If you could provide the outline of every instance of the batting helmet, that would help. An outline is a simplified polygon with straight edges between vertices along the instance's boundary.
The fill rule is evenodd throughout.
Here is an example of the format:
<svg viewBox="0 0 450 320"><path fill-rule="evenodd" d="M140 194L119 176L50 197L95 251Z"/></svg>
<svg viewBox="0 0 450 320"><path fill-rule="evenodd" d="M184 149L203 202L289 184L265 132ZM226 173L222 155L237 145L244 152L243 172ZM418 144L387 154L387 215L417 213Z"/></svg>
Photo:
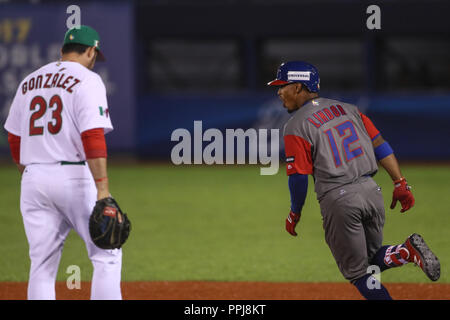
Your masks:
<svg viewBox="0 0 450 320"><path fill-rule="evenodd" d="M310 92L318 92L320 89L320 80L318 71L316 67L309 63L302 61L289 61L291 62L282 63L277 71L277 75L275 80L269 82L268 85L273 86L277 86L286 84L291 83L299 82L306 86Z"/></svg>

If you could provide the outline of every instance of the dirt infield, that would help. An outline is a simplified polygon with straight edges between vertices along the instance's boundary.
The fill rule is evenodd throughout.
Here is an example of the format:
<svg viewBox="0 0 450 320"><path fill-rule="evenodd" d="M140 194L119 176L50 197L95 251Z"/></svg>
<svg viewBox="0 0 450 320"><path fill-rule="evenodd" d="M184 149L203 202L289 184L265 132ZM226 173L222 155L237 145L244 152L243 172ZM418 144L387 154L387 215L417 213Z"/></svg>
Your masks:
<svg viewBox="0 0 450 320"><path fill-rule="evenodd" d="M123 298L127 300L357 300L362 299L357 290L349 283L282 283L260 282L225 282L203 281L184 281L180 282L122 282ZM389 283L385 284L394 299L409 300L450 300L450 284L422 284ZM65 282L58 282L56 286L57 299L70 300L84 300L89 299L90 289L90 282L81 282L81 289L68 290ZM0 286L0 300L21 300L26 299L26 292L27 284L22 282L2 282Z"/></svg>

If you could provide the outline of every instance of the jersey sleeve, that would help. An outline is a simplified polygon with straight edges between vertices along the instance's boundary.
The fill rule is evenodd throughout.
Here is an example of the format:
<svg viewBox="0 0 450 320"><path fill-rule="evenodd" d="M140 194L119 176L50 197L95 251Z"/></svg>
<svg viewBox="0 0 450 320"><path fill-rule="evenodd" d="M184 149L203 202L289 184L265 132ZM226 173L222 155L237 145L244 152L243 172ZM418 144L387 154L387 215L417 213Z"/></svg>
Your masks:
<svg viewBox="0 0 450 320"><path fill-rule="evenodd" d="M295 173L302 174L313 174L313 166L311 150L311 144L307 141L301 137L294 135L285 135L284 138L285 147L286 163L287 175L291 175Z"/></svg>
<svg viewBox="0 0 450 320"><path fill-rule="evenodd" d="M105 134L113 130L109 112L106 94L106 89L102 80L96 73L84 81L77 91L74 103L75 107L78 125L81 133L88 130L96 128L103 128Z"/></svg>
<svg viewBox="0 0 450 320"><path fill-rule="evenodd" d="M379 130L378 130L370 119L365 115L360 112L360 115L362 119L364 125L368 134L372 141L376 139L380 134Z"/></svg>
<svg viewBox="0 0 450 320"><path fill-rule="evenodd" d="M82 132L81 135L83 146L87 159L102 158L107 158L107 150L105 138L103 130L100 128L96 128Z"/></svg>
<svg viewBox="0 0 450 320"><path fill-rule="evenodd" d="M15 135L8 132L8 140L12 157L14 161L18 164L20 164L20 145L21 139L20 137Z"/></svg>
<svg viewBox="0 0 450 320"><path fill-rule="evenodd" d="M20 137L21 135L21 109L25 107L25 106L20 105L24 102L22 102L20 90L21 86L19 86L10 108L8 116L5 123L4 128L10 133L16 136Z"/></svg>

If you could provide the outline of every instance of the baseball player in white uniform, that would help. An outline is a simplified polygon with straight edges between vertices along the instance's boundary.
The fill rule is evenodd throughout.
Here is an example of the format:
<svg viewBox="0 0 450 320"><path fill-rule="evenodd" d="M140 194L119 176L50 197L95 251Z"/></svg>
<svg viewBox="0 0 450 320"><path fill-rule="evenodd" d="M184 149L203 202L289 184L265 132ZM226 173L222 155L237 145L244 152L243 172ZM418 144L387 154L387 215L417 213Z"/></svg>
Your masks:
<svg viewBox="0 0 450 320"><path fill-rule="evenodd" d="M29 247L29 254L31 262L27 295L28 299L55 299L55 282L64 242L70 230L74 229L84 241L94 270L91 291L91 299L122 299L120 285L121 277L122 249L104 250L96 247L90 238L89 229L89 218L97 200L110 196L107 175L107 155L104 135L113 129L109 114L105 87L99 75L92 71L96 60L105 60L99 48L99 35L95 30L87 26L67 30L61 52L62 56L60 61L49 63L27 76L20 84L11 107L5 124L12 155L22 175L21 185L20 206Z"/></svg>

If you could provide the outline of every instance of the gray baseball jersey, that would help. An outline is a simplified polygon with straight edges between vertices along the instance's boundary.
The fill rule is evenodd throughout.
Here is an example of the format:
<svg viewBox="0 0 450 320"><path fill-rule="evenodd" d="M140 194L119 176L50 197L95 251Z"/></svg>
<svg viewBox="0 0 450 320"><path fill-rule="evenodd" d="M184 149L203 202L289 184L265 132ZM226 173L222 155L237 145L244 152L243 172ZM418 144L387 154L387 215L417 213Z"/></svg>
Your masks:
<svg viewBox="0 0 450 320"><path fill-rule="evenodd" d="M284 135L287 169L287 174L313 174L315 182L315 189L320 205L326 241L343 276L351 282L367 274L370 261L382 244L382 231L385 219L384 205L381 190L371 177L377 172L377 165L372 142L380 133L369 119L359 111L356 106L325 98L315 98L304 105L289 119L284 128Z"/></svg>
<svg viewBox="0 0 450 320"><path fill-rule="evenodd" d="M315 181L315 190L319 200L329 191L343 185L351 183L363 176L376 174L378 168L373 148L372 140L380 134L367 117L360 113L356 106L338 101L324 98L315 98L296 111L286 124L284 130L284 135L287 169L287 175L295 173L306 174L313 174Z"/></svg>

